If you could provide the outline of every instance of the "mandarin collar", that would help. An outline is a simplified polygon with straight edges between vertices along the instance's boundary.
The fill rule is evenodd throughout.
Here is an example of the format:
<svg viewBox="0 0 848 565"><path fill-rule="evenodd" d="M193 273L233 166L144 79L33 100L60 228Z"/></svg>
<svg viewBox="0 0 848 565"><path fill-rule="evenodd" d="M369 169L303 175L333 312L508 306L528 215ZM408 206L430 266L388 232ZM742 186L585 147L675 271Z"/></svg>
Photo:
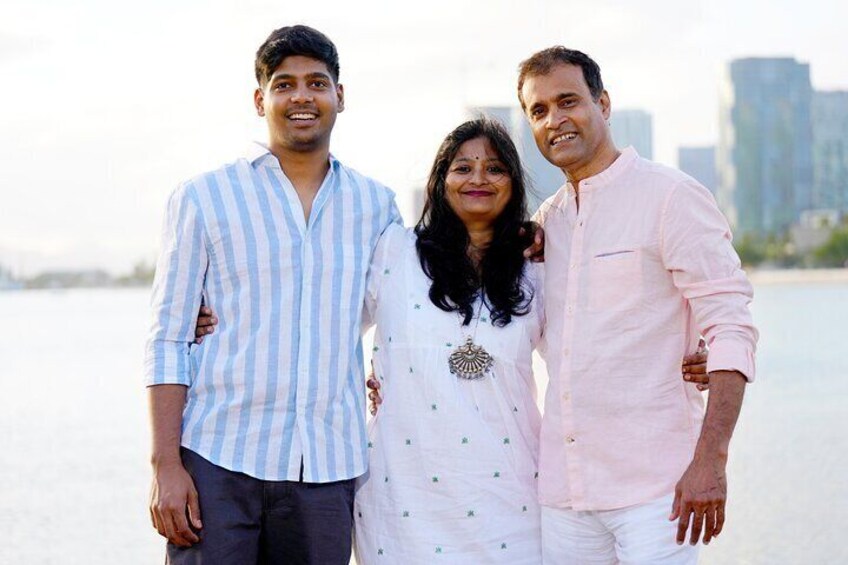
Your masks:
<svg viewBox="0 0 848 565"><path fill-rule="evenodd" d="M621 150L621 153L612 164L602 171L579 182L580 192L586 192L609 185L613 182L637 160L639 156L635 149L631 145ZM566 185L570 194L574 194L574 188L571 182L567 180Z"/></svg>

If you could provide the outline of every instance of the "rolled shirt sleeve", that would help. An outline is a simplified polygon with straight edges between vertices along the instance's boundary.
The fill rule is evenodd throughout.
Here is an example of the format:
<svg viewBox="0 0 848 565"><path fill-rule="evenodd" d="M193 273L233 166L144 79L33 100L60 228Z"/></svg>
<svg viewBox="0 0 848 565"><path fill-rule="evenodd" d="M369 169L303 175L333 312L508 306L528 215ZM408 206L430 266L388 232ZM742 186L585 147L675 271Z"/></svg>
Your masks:
<svg viewBox="0 0 848 565"><path fill-rule="evenodd" d="M667 269L671 271L674 283L690 306L697 328L710 346L707 371L739 371L750 383L755 379L754 355L759 334L753 324L749 308L753 295L753 289L741 267L739 258L732 245L732 235L726 220L709 191L694 181L688 180L678 184L667 200L662 219L661 247L662 258Z"/></svg>
<svg viewBox="0 0 848 565"><path fill-rule="evenodd" d="M195 335L196 318L202 301L202 293L209 260L203 225L197 200L191 186L181 186L170 196L162 229L161 250L157 263L152 292L152 322L146 347L144 379L147 386L163 384L178 384L190 386L193 380L189 358Z"/></svg>

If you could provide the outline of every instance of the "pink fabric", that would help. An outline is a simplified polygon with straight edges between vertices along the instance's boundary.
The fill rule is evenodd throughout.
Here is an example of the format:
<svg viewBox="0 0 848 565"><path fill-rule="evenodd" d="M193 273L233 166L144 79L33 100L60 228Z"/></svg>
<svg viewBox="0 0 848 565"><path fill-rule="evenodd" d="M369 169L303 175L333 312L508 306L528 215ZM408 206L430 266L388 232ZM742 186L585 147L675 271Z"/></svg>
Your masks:
<svg viewBox="0 0 848 565"><path fill-rule="evenodd" d="M537 218L546 231L545 308L547 322L545 355L550 378L541 433L539 494L542 505L580 510L608 510L643 503L670 493L691 460L703 417L703 393L681 379L682 356L695 350L701 333L710 347L708 371L737 370L753 381L757 334L748 309L753 292L731 243L731 233L711 194L685 174L638 157L629 147L607 170L580 183L580 207L578 212L573 187L568 183L541 207Z"/></svg>

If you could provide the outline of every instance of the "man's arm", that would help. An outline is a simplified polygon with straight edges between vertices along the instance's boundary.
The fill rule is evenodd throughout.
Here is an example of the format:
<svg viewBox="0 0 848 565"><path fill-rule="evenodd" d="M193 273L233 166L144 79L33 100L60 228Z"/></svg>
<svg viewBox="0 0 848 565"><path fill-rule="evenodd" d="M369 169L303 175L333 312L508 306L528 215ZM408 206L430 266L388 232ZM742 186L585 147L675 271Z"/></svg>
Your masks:
<svg viewBox="0 0 848 565"><path fill-rule="evenodd" d="M710 391L706 414L693 459L677 485L670 520L679 519L677 541L682 544L691 525L690 543L697 544L702 532L705 545L721 532L724 524L727 489L726 467L729 443L740 411L746 383L754 379L754 353L758 336L748 309L753 292L731 243L730 230L708 191L696 183L687 181L680 184L670 196L663 214L661 240L662 258L677 287L690 306L696 325L710 347L708 363Z"/></svg>
<svg viewBox="0 0 848 565"><path fill-rule="evenodd" d="M153 321L145 357L145 380L148 388L152 435L152 455L153 477L149 510L154 527L174 544L185 547L200 540L189 527L187 513L195 529L201 527L197 493L190 477L182 465L180 454L182 419L187 387L192 383L190 350L194 335L195 318L200 304L208 257L197 197L184 186L171 195L163 225L162 247L155 274L152 299Z"/></svg>
<svg viewBox="0 0 848 565"><path fill-rule="evenodd" d="M746 384L745 376L735 371L717 371L710 374L710 391L707 410L701 432L692 461L675 488L675 495L670 520L678 519L677 544L684 544L691 520L690 544L696 545L703 530L703 543L707 544L722 531L725 519L725 507L727 495L726 465L730 440L740 412Z"/></svg>
<svg viewBox="0 0 848 565"><path fill-rule="evenodd" d="M151 490L150 511L152 522L157 531L176 545L186 547L198 542L199 538L190 527L186 515L186 507L191 521L191 526L198 530L202 528L197 491L191 478L183 466L180 455L180 446L183 411L187 389L184 385L164 384L148 387L148 394L152 440L152 452L151 461L154 476Z"/></svg>

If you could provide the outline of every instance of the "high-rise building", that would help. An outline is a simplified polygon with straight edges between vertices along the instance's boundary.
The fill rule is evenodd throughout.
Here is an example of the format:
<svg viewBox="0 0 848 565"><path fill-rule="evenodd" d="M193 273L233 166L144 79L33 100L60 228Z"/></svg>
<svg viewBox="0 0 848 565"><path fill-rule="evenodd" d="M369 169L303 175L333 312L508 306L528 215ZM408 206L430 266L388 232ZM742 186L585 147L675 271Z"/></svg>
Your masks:
<svg viewBox="0 0 848 565"><path fill-rule="evenodd" d="M715 196L718 185L718 180L715 161L715 146L702 146L698 147L680 147L678 150L678 168L692 177L710 190L710 192Z"/></svg>
<svg viewBox="0 0 848 565"><path fill-rule="evenodd" d="M565 182L563 173L556 167L550 164L539 151L527 121L520 107L500 106L469 108L467 112L470 117L475 117L481 113L493 119L500 121L508 130L517 148L529 180L528 195L528 208L532 215L543 201L556 192Z"/></svg>
<svg viewBox="0 0 848 565"><path fill-rule="evenodd" d="M812 208L812 162L811 89L809 65L790 58L746 58L732 61L727 67L720 95L719 141L716 160L719 178L718 201L736 231L740 233L783 233L799 218L801 212Z"/></svg>
<svg viewBox="0 0 848 565"><path fill-rule="evenodd" d="M632 145L640 156L647 159L653 159L653 130L651 114L643 110L633 109L627 109L619 110L613 109L610 118L610 127L614 141L617 147L622 148Z"/></svg>
<svg viewBox="0 0 848 565"><path fill-rule="evenodd" d="M814 92L812 108L813 138L813 208L826 209L848 212L848 91L833 91L831 92Z"/></svg>

